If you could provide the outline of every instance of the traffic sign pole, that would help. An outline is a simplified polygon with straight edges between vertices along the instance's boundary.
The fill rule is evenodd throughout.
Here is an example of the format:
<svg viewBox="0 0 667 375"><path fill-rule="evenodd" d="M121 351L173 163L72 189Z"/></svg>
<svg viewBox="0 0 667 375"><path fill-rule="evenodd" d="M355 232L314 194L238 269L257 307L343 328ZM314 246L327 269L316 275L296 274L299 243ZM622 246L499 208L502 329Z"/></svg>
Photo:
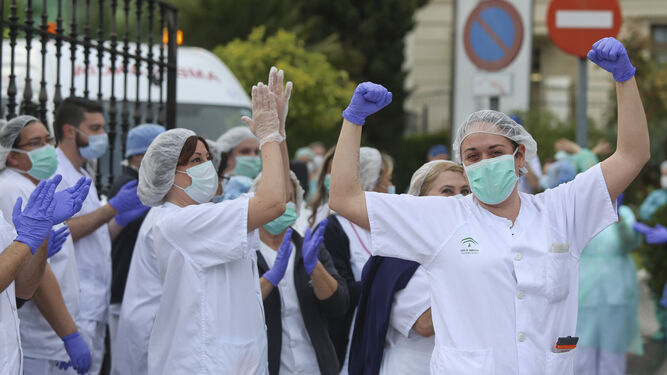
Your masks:
<svg viewBox="0 0 667 375"><path fill-rule="evenodd" d="M588 133L587 120L587 58L579 57L578 60L578 73L577 96L577 121L576 140L578 145L583 148L586 148L588 142L587 137Z"/></svg>

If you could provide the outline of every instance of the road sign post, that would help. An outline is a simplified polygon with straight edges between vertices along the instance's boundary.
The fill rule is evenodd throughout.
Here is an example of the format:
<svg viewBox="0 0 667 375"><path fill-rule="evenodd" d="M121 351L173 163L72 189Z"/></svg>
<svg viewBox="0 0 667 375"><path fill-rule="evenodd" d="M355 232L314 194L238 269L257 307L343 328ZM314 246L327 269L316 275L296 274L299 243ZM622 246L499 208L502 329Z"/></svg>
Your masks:
<svg viewBox="0 0 667 375"><path fill-rule="evenodd" d="M551 40L563 51L578 57L577 111L576 117L577 121L577 143L583 147L587 147L587 55L593 43L602 38L617 35L621 25L621 19L620 8L616 0L553 0L550 4L547 14L547 26Z"/></svg>

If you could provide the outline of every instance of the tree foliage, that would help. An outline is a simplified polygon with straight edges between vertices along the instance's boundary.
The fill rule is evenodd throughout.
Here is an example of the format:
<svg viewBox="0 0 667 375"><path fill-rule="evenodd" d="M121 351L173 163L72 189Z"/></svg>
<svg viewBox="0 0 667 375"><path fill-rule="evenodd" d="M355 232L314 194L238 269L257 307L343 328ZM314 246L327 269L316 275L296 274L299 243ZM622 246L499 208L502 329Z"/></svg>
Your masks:
<svg viewBox="0 0 667 375"><path fill-rule="evenodd" d="M337 69L327 62L326 56L321 53L306 51L303 41L299 40L295 34L280 29L275 35L267 37L265 27L258 27L252 31L246 40L237 39L223 46L216 47L213 52L222 59L248 91L259 81L267 83L269 67L273 65L285 71L286 80L292 80L294 85L286 126L290 145L293 150L315 140L322 140L329 144L334 144L341 122L341 112L348 103L354 89L354 84L344 70Z"/></svg>

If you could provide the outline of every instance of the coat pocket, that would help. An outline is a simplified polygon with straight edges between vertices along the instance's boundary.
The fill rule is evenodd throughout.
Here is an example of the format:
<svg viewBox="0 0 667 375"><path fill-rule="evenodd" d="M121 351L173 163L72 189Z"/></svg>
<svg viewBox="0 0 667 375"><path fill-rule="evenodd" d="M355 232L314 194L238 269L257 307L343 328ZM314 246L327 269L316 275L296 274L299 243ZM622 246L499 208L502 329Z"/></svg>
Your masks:
<svg viewBox="0 0 667 375"><path fill-rule="evenodd" d="M550 252L546 254L545 271L545 293L547 298L550 303L556 303L565 299L569 294L570 275L573 259L568 252Z"/></svg>
<svg viewBox="0 0 667 375"><path fill-rule="evenodd" d="M257 340L252 342L241 344L223 343L219 344L216 352L218 356L215 359L215 368L219 369L219 374L237 374L260 375L267 373L267 360L266 342L262 340Z"/></svg>
<svg viewBox="0 0 667 375"><path fill-rule="evenodd" d="M463 350L445 347L434 352L435 359L432 364L432 368L437 374L458 375L495 375L495 361L493 349L473 350Z"/></svg>
<svg viewBox="0 0 667 375"><path fill-rule="evenodd" d="M545 375L570 375L574 373L574 357L576 349L573 349L566 352L562 353L547 352L546 362L545 369Z"/></svg>

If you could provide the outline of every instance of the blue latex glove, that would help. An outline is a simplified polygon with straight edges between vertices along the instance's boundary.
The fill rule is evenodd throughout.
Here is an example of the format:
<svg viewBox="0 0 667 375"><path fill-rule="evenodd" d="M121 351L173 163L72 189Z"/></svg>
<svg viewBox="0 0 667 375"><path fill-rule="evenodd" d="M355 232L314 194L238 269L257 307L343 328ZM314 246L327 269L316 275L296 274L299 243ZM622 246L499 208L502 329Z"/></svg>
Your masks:
<svg viewBox="0 0 667 375"><path fill-rule="evenodd" d="M92 179L81 177L74 186L55 193L56 206L54 211L53 220L53 224L58 224L67 220L75 214L79 212L88 194Z"/></svg>
<svg viewBox="0 0 667 375"><path fill-rule="evenodd" d="M23 243L29 246L30 250L34 254L38 248L51 233L53 214L55 207L54 193L57 185L61 182L62 176L58 175L49 180L44 180L39 183L36 188L31 194L25 208L21 212L22 200L21 196L18 198L13 209L13 220L17 234L15 240Z"/></svg>
<svg viewBox="0 0 667 375"><path fill-rule="evenodd" d="M76 369L78 374L86 374L91 367L92 361L91 353L87 344L80 335L78 331L62 338L67 352L70 358L70 362L59 362L59 369L66 369L71 366Z"/></svg>
<svg viewBox="0 0 667 375"><path fill-rule="evenodd" d="M137 189L138 181L134 180L129 182L122 186L120 190L113 198L109 199L109 204L120 213L126 212L132 210L137 209L143 206L137 194Z"/></svg>
<svg viewBox="0 0 667 375"><path fill-rule="evenodd" d="M654 229L653 228L641 222L638 221L633 224L633 229L637 232L641 234L645 235L652 231Z"/></svg>
<svg viewBox="0 0 667 375"><path fill-rule="evenodd" d="M57 230L52 230L49 237L48 246L48 256L49 258L56 254L61 250L63 245L70 233L67 227L63 227Z"/></svg>
<svg viewBox="0 0 667 375"><path fill-rule="evenodd" d="M362 126L365 122L366 117L378 111L389 104L392 100L392 93L382 86L371 82L365 82L358 85L347 108L343 112L343 117L352 123Z"/></svg>
<svg viewBox="0 0 667 375"><path fill-rule="evenodd" d="M264 273L263 277L276 287L284 276L288 264L292 249L291 241L292 229L288 228L284 235L283 240L277 252L277 255L273 266L271 269Z"/></svg>
<svg viewBox="0 0 667 375"><path fill-rule="evenodd" d="M304 238L302 248L302 255L306 272L310 275L312 273L318 262L318 257L319 249L324 237L324 231L328 223L328 219L324 219L319 225L314 234L311 237L311 229L307 228Z"/></svg>
<svg viewBox="0 0 667 375"><path fill-rule="evenodd" d="M118 214L115 218L117 224L123 227L127 226L131 222L139 218L151 208L143 205L141 207Z"/></svg>
<svg viewBox="0 0 667 375"><path fill-rule="evenodd" d="M636 69L631 63L626 50L622 43L613 37L608 37L600 40L593 44L592 48L588 54L588 58L593 62L605 70L611 73L617 82L621 82L626 81L634 76Z"/></svg>
<svg viewBox="0 0 667 375"><path fill-rule="evenodd" d="M650 232L645 235L646 242L650 244L662 244L667 243L667 228L659 224L657 224L655 228Z"/></svg>

